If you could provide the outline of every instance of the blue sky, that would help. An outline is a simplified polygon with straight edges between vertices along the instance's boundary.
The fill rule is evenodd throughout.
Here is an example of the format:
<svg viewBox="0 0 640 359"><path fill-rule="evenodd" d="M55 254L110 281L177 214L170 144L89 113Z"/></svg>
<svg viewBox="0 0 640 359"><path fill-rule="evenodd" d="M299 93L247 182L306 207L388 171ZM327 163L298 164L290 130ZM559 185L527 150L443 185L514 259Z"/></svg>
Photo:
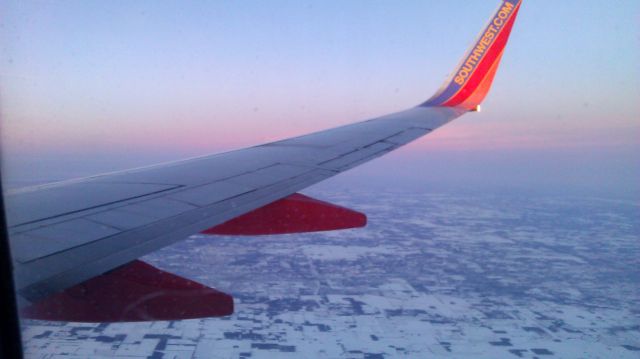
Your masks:
<svg viewBox="0 0 640 359"><path fill-rule="evenodd" d="M498 5L498 1L384 1L310 2L306 1L184 2L118 1L2 2L0 77L3 152L5 156L5 176L56 179L236 148L382 115L416 105L430 96L440 85ZM524 1L491 92L480 114L467 115L426 138L344 177L344 181L374 177L384 184L399 181L419 183L482 183L495 186L520 184L529 189L537 187L579 188L638 194L640 134L640 26L640 4L636 1ZM392 167L397 177L387 175Z"/></svg>

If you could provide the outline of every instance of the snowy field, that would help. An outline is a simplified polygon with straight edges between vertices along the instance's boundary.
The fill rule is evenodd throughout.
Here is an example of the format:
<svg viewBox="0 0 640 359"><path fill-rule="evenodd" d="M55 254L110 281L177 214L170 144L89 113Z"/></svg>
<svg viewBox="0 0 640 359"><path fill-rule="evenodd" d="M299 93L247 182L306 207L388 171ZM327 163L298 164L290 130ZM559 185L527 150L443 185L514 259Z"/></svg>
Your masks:
<svg viewBox="0 0 640 359"><path fill-rule="evenodd" d="M235 295L236 314L226 318L163 322L111 324L91 324L26 321L23 334L28 358L370 358L640 358L640 208L636 203L592 198L565 198L483 195L345 192L317 190L312 195L368 213L369 223L365 229L298 235L263 237L219 237L197 236L143 258L154 265Z"/></svg>

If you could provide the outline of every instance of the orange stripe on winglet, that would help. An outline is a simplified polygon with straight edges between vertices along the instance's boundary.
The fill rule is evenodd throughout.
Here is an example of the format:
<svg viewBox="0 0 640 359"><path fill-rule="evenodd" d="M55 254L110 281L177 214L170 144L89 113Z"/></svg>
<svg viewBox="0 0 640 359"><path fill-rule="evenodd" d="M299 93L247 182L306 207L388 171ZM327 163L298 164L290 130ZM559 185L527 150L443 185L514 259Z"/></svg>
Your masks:
<svg viewBox="0 0 640 359"><path fill-rule="evenodd" d="M487 73L474 92L463 102L457 105L460 107L471 110L476 108L484 99L488 93L498 68L499 63L502 56L503 52L501 52L496 59Z"/></svg>

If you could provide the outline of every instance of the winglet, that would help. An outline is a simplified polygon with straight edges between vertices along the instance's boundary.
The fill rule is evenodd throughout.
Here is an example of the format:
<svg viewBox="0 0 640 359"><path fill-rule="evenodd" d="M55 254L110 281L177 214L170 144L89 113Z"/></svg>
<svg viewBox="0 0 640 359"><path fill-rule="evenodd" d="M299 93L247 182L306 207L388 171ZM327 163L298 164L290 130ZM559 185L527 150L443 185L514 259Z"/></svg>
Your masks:
<svg viewBox="0 0 640 359"><path fill-rule="evenodd" d="M473 45L464 56L461 63L445 82L438 92L420 106L428 107L433 106L456 107L464 108L471 111L478 111L480 104L487 94L489 90L494 77L522 0L503 0L496 12Z"/></svg>

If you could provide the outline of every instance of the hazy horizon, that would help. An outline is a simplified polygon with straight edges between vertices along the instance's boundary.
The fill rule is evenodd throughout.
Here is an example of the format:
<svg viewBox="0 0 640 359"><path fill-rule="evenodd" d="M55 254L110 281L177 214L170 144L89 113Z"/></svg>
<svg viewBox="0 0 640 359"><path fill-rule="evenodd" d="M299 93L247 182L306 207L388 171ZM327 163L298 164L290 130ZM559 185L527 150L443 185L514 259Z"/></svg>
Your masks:
<svg viewBox="0 0 640 359"><path fill-rule="evenodd" d="M484 1L347 3L280 2L268 6L258 2L242 4L224 3L197 4L93 3L37 4L6 1L2 35L4 57L0 60L3 172L8 187L60 180L229 150L371 118L419 104L438 88L497 5ZM640 105L639 28L640 4L631 0L613 3L524 1L492 89L480 113L469 114L394 153L336 178L333 183L387 184L435 186L439 184L468 188L507 187L558 192L576 190L620 197L639 197L640 184Z"/></svg>

